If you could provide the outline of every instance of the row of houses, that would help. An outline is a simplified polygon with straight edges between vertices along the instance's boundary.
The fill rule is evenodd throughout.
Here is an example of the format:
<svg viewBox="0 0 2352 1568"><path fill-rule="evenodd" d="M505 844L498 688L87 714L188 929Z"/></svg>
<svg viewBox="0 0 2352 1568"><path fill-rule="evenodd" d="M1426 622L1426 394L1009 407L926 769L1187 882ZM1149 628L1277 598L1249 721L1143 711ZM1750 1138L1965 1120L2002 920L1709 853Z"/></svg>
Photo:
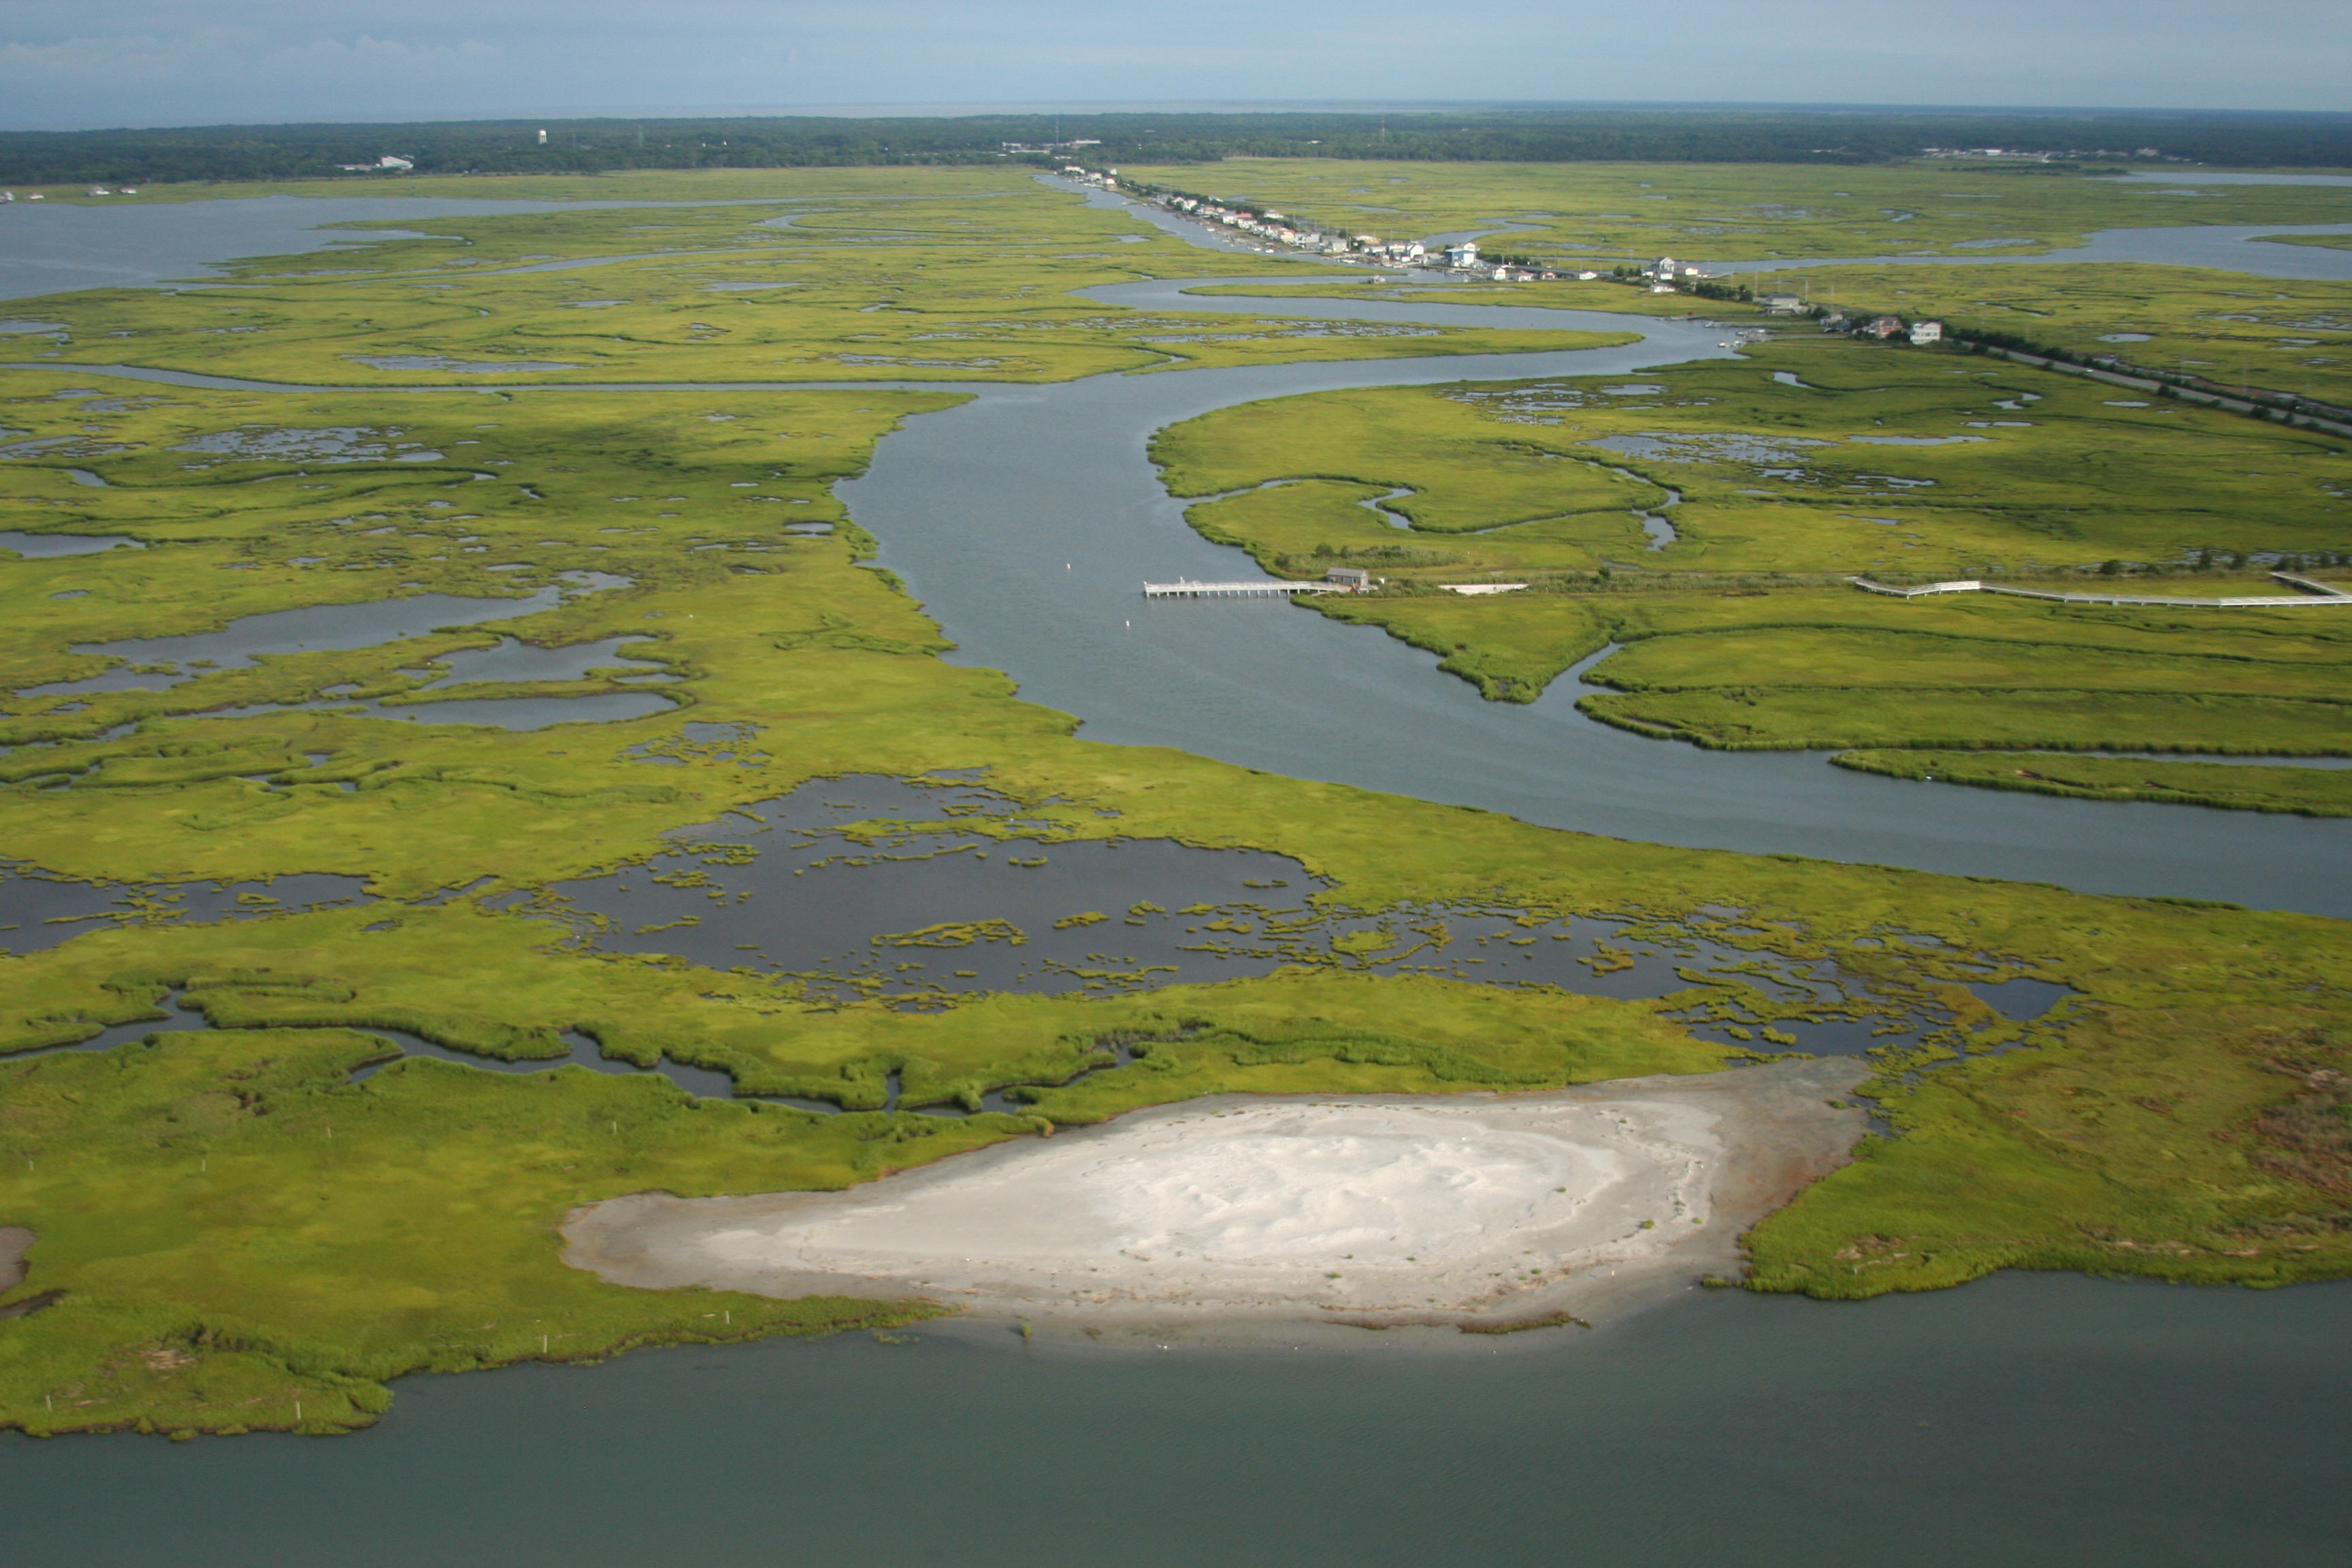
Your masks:
<svg viewBox="0 0 2352 1568"><path fill-rule="evenodd" d="M1696 266L1680 262L1669 256L1660 258L1649 266L1641 269L1640 276L1653 293L1676 293L1681 283L1710 277Z"/></svg>
<svg viewBox="0 0 2352 1568"><path fill-rule="evenodd" d="M1908 321L1898 316L1885 313L1859 322L1840 312L1832 310L1820 319L1823 332L1846 332L1884 342L1902 334L1912 345L1923 346L1944 341L1944 327L1940 321Z"/></svg>
<svg viewBox="0 0 2352 1568"><path fill-rule="evenodd" d="M1495 281L1523 281L1558 279L1558 272L1483 260L1474 241L1456 244L1433 253L1419 239L1386 239L1369 232L1350 235L1325 229L1272 208L1252 209L1181 193L1163 192L1150 197L1157 205L1260 239L1314 254L1411 267L1426 267L1441 262L1449 270ZM1117 169L1095 173L1073 164L1062 169L1064 175L1108 189L1118 189Z"/></svg>

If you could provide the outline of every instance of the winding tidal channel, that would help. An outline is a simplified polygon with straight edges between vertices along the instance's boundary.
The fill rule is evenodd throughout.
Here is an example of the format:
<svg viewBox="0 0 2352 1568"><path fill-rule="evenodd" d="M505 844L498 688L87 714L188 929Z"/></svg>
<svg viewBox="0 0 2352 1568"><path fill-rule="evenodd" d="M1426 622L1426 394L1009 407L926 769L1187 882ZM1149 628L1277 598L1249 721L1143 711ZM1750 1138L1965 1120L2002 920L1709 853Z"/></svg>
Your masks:
<svg viewBox="0 0 2352 1568"><path fill-rule="evenodd" d="M1724 1557L1754 1563L2333 1564L2352 1547L2352 1500L2338 1469L2352 1436L2352 1284L2252 1292L2009 1276L1932 1296L1841 1306L1714 1291L1605 1326L1442 1346L1418 1331L1221 1347L1181 1342L1113 1355L971 1323L908 1336L639 1353L595 1371L542 1368L408 1382L382 1426L333 1442L264 1436L174 1446L132 1437L0 1440L10 1563L649 1564L1083 1563L1641 1564ZM1093 740L1177 746L1245 765L1507 812L1539 823L1655 842L1803 855L2352 915L2352 823L1943 789L1832 769L1811 753L1719 753L1643 739L1582 720L1572 672L1532 707L1491 706L1401 642L1280 605L1143 603L1144 578L1255 576L1243 557L1193 534L1146 457L1152 431L1221 406L1326 389L1621 373L1719 357L1715 327L1526 308L1194 297L1171 282L1093 289L1104 304L1337 320L1640 331L1638 344L1596 351L1148 374L1043 386L961 386L971 402L908 422L843 495L968 663L1011 671L1027 699L1077 714ZM20 225L0 224L0 293L26 294L142 275L130 249L168 227L182 268L247 249L216 203L145 207L94 275L10 250ZM208 377L75 364L74 374L297 392ZM2352 267L2352 254L2305 249L2294 264ZM1197 226L1139 214L1205 244Z"/></svg>

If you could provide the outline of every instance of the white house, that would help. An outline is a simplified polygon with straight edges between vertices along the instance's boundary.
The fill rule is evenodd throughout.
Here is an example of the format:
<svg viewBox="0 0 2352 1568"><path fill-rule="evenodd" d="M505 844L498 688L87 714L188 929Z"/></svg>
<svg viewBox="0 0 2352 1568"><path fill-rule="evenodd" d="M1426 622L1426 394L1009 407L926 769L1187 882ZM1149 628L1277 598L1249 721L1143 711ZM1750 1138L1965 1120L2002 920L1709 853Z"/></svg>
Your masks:
<svg viewBox="0 0 2352 1568"><path fill-rule="evenodd" d="M1477 247L1475 242L1466 241L1446 247L1443 254L1447 266L1454 268L1468 268L1477 266L1479 258Z"/></svg>
<svg viewBox="0 0 2352 1568"><path fill-rule="evenodd" d="M1913 323L1909 331L1909 342L1915 345L1923 345L1940 342L1943 337L1943 328L1940 321L1927 321Z"/></svg>

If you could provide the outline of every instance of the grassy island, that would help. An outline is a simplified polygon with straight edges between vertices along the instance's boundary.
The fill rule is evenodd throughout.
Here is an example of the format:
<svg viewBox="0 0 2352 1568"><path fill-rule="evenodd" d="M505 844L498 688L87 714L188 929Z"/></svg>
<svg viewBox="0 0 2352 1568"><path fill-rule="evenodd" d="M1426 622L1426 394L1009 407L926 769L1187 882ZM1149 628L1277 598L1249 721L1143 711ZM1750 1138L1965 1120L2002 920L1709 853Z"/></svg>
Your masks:
<svg viewBox="0 0 2352 1568"><path fill-rule="evenodd" d="M1906 1016L1866 1089L1895 1130L1752 1235L1757 1286L1830 1296L1945 1286L2011 1266L2267 1285L2352 1273L2342 1126L2352 947L2327 919L1600 838L1150 749L1092 744L994 671L961 668L831 492L900 421L950 404L956 379L1041 380L1166 364L1561 346L1558 332L1290 336L1294 320L1140 321L1067 290L1136 276L1231 277L1265 262L1184 249L1133 219L991 171L873 171L502 184L501 191L751 203L455 219L343 256L252 262L226 288L72 294L14 308L62 331L0 377L0 494L9 529L141 546L0 558L0 1424L32 1431L338 1432L375 1419L403 1373L600 1358L636 1345L889 1326L928 1306L611 1286L562 1263L557 1228L573 1205L653 1188L691 1195L845 1186L959 1152L1208 1092L1468 1091L1719 1070L1773 1053L1784 1024ZM1172 484L1188 493L1292 479L1194 514L1284 574L1374 560L1391 590L1318 606L1436 648L1494 696L1523 697L1613 640L1619 721L1791 744L2343 746L2348 621L2331 612L2128 614L1870 598L1833 576L1998 561L2054 573L2107 554L2320 551L2340 538L2341 458L2305 437L2177 408L2116 412L2082 385L1969 360L1800 343L1741 363L1643 375L1644 392L1528 384L1352 394L1214 414L1160 437ZM1346 914L1348 937L1249 979L841 1003L787 975L573 941L528 903L551 882L643 865L689 826L850 773L995 790L1042 842L1167 840L1292 856L1313 878L1249 923ZM1427 964L1470 909L1526 922L1609 916L1631 943L1723 942L1755 956L1644 1000L1476 982ZM408 637L219 657L100 645L214 634L248 616L431 595L472 602ZM634 717L517 729L437 721L436 706L528 698L639 701ZM772 1102L693 1097L656 1074L544 1069L587 1038L611 1061L706 1068ZM1684 430L1799 445L1795 479L1670 449ZM446 679L467 658L593 647L561 678ZM142 383L81 367L123 363L311 384L312 392ZM1840 1004L1770 982L1766 963L1834 964L1874 1000ZM2049 1012L2015 1020L1969 989L2027 977L2068 988ZM1457 572L1541 577L1545 591L1465 600L1433 584ZM565 371L415 370L409 356L563 363ZM1633 517L1672 489L1676 543L1652 553ZM54 917L19 898L35 885L121 898ZM1896 451L1851 435L1966 432L1986 440ZM223 918L196 918L187 888L250 885ZM354 879L345 900L280 898L294 876ZM1136 910L1068 910L1112 946ZM1667 442L1665 454L1591 448L1609 433ZM570 270L510 270L635 251L661 253ZM2084 476L2130 473L2149 504ZM486 1064L403 1055L404 1038ZM789 229L757 221L821 196ZM908 822L850 822L878 845Z"/></svg>
<svg viewBox="0 0 2352 1568"><path fill-rule="evenodd" d="M2111 389L1968 353L1827 340L1806 325L1755 349L1743 363L1671 368L1628 380L1551 381L1323 395L1221 411L1163 432L1154 450L1179 494L1233 494L1192 509L1194 526L1286 576L1318 576L1331 564L1368 565L1384 580L1375 595L1317 600L1317 609L1427 647L1491 700L1532 701L1569 666L1617 644L1586 676L1590 715L1639 732L1727 749L1945 748L2116 749L2302 755L2352 753L2352 605L2223 608L2199 601L2298 593L2266 567L2351 585L2352 468L2339 438ZM2055 595L2122 594L2185 603L2112 605L1976 593L1902 600L1860 591L1855 576L1897 584L1973 578ZM1463 597L1444 588L1507 581L1515 591Z"/></svg>

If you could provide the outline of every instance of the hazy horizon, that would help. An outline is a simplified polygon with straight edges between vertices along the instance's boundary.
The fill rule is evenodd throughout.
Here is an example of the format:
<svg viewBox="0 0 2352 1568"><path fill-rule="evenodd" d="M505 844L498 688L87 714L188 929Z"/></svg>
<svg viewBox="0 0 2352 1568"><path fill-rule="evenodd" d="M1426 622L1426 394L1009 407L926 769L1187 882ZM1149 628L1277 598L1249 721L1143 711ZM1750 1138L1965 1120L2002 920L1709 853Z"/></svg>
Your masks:
<svg viewBox="0 0 2352 1568"><path fill-rule="evenodd" d="M109 123L2 124L0 131L63 132L323 124L450 124L545 121L550 124L766 118L939 119L1056 115L1183 114L1416 114L1571 111L1814 113L1868 115L2084 116L2086 120L2137 116L2210 116L2348 113L2352 110L2186 108L2156 105L2002 104L1699 100L1079 100L950 102L658 105L525 105L480 113L466 112L186 120L139 119Z"/></svg>
<svg viewBox="0 0 2352 1568"><path fill-rule="evenodd" d="M1910 0L1867 5L1853 0L1679 0L1671 11L1577 0L1540 12L1442 12L1393 0L1297 0L1280 7L1213 0L1187 9L1037 0L1014 9L948 0L851 6L793 0L678 0L656 12L608 0L522 0L499 6L423 0L394 12L342 0L212 0L200 11L155 0L30 0L0 21L0 129L47 130L310 121L686 117L724 114L925 114L1233 109L1593 105L2331 111L2352 108L2340 62L2352 56L2352 8L2316 0L2246 0L2226 10L2183 0L2079 0L2072 5L1989 0L1963 14Z"/></svg>

